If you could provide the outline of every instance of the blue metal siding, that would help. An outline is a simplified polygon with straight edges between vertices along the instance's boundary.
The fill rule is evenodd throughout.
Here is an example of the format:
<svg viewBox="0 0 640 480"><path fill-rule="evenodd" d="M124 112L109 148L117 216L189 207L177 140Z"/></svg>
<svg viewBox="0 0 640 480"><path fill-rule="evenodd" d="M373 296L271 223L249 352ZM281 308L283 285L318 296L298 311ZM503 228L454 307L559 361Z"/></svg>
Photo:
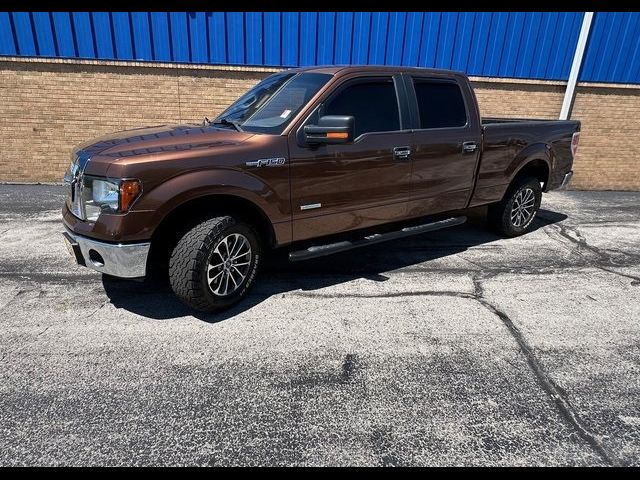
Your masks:
<svg viewBox="0 0 640 480"><path fill-rule="evenodd" d="M246 40L246 58L245 63L252 65L264 65L263 56L263 24L262 13L258 12L248 12L245 16ZM204 60L199 63L204 63L208 60Z"/></svg>
<svg viewBox="0 0 640 480"><path fill-rule="evenodd" d="M386 42L388 27L388 23L389 13L385 12L373 12L372 14L371 29L369 39L369 53L368 64L385 64Z"/></svg>
<svg viewBox="0 0 640 480"><path fill-rule="evenodd" d="M406 18L406 13L402 12L393 12L389 14L389 19L385 52L385 59L384 63L390 65L401 65L402 61L402 51L406 34L405 24ZM352 46L348 44L343 46L343 48L349 48ZM335 62L339 64L344 62ZM340 46L340 42L338 42L338 46Z"/></svg>
<svg viewBox="0 0 640 480"><path fill-rule="evenodd" d="M110 15L108 12L92 12L92 17L94 30L94 34L96 39L97 53L97 58L114 58L114 44L111 32L112 25Z"/></svg>
<svg viewBox="0 0 640 480"><path fill-rule="evenodd" d="M13 55L17 54L15 46L14 31L11 22L11 18L8 12L0 12L0 53L7 55Z"/></svg>
<svg viewBox="0 0 640 480"><path fill-rule="evenodd" d="M285 66L324 64L378 64L449 68L463 71L471 75L564 80L568 77L583 17L580 12L72 12L0 12L0 55L15 55L78 58ZM640 83L640 13L598 12L595 17L580 79L588 81Z"/></svg>
<svg viewBox="0 0 640 480"><path fill-rule="evenodd" d="M281 60L280 42L281 34L281 14L278 12L265 12L263 17L264 21L264 61L266 65L281 65ZM223 60L218 63L224 63L224 58ZM315 52L315 45L312 47Z"/></svg>
<svg viewBox="0 0 640 480"><path fill-rule="evenodd" d="M455 38L454 42L456 46L453 53L451 68L455 70L466 70L468 66L470 52L472 39L474 38L473 31L475 20L475 13L464 12L459 14Z"/></svg>
<svg viewBox="0 0 640 480"><path fill-rule="evenodd" d="M226 20L224 12L213 12L208 16L207 21L208 30L209 58L211 63L220 64L226 62L227 43L226 32Z"/></svg>
<svg viewBox="0 0 640 480"><path fill-rule="evenodd" d="M18 51L20 55L27 55L31 56L38 55L38 52L36 48L36 43L35 36L30 23L30 14L26 12L10 12L11 17L13 22L16 45L16 51Z"/></svg>
<svg viewBox="0 0 640 480"><path fill-rule="evenodd" d="M402 65L417 65L419 53L422 23L424 14L421 12L408 12L406 20L406 26L402 56ZM365 44L367 43L366 39L361 40L361 44ZM357 47L354 44L354 55L356 55L355 51Z"/></svg>
<svg viewBox="0 0 640 480"><path fill-rule="evenodd" d="M189 36L190 56L191 61L198 63L207 63L209 59L207 31L207 24L205 12L195 12L195 14L187 16ZM139 53L140 51L136 49L138 56L142 56L143 58L151 56L151 52L144 54ZM141 25L147 25L147 23L142 20ZM147 15L144 12L138 15Z"/></svg>
<svg viewBox="0 0 640 480"><path fill-rule="evenodd" d="M282 17L282 65L291 67L299 65L298 51L299 41L299 33L298 29L299 25L299 20L298 13L292 12L283 12Z"/></svg>
<svg viewBox="0 0 640 480"><path fill-rule="evenodd" d="M72 14L73 26L75 33L76 42L78 47L78 56L86 58L96 58L96 52L94 46L94 35L89 16L89 12L73 12Z"/></svg>
<svg viewBox="0 0 640 480"><path fill-rule="evenodd" d="M53 37L52 25L51 20L47 12L33 12L31 15L32 23L35 31L36 43L38 46L39 55L46 56L56 56L57 54Z"/></svg>
<svg viewBox="0 0 640 480"><path fill-rule="evenodd" d="M339 12L336 16L336 31L335 35L336 41L336 49L334 62L337 64L351 64L353 26L354 14L353 12Z"/></svg>
<svg viewBox="0 0 640 480"><path fill-rule="evenodd" d="M115 46L115 58L124 59L135 59L134 47L133 45L129 20L129 14L126 12L113 12L111 15L113 42ZM77 55L81 57L83 55Z"/></svg>
<svg viewBox="0 0 640 480"><path fill-rule="evenodd" d="M317 12L301 12L300 17L300 65L302 66L315 65L317 56L317 36L318 14ZM270 64L278 64L278 62Z"/></svg>
<svg viewBox="0 0 640 480"><path fill-rule="evenodd" d="M71 25L71 12L53 12L50 14L52 18L55 34L55 41L58 51L58 56L63 57L76 57L78 56L75 37ZM19 55L25 55L25 53L18 51L15 52ZM0 36L4 36L4 32L0 32Z"/></svg>
<svg viewBox="0 0 640 480"><path fill-rule="evenodd" d="M317 34L318 38L317 43L317 64L333 64L333 60L334 42L335 12L318 12L318 29Z"/></svg>
<svg viewBox="0 0 640 480"><path fill-rule="evenodd" d="M595 16L585 56L580 79L584 81L596 81L605 82L610 81L626 83L640 83L640 12L598 12Z"/></svg>
<svg viewBox="0 0 640 480"><path fill-rule="evenodd" d="M354 12L354 19L352 45L351 60L352 64L366 64L368 58L370 45L369 44L369 39L371 24L371 12Z"/></svg>

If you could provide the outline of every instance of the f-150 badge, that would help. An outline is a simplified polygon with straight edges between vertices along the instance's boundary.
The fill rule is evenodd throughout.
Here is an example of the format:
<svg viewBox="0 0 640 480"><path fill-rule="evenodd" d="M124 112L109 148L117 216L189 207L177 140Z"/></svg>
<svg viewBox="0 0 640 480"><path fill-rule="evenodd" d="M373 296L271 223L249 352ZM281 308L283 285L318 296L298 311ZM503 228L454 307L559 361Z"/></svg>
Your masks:
<svg viewBox="0 0 640 480"><path fill-rule="evenodd" d="M265 166L269 167L273 166L277 166L285 164L286 160L284 157L280 157L276 158L271 158L259 159L254 161L250 161L246 162L246 166L251 167L261 167Z"/></svg>

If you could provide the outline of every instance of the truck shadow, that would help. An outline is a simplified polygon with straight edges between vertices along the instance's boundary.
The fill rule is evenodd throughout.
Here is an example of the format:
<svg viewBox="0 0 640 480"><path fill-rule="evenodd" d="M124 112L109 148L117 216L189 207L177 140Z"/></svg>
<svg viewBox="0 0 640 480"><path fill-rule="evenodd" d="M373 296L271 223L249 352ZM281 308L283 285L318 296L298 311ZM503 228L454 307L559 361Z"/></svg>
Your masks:
<svg viewBox="0 0 640 480"><path fill-rule="evenodd" d="M113 306L153 319L164 320L187 316L192 316L209 323L219 322L233 317L260 304L271 297L298 290L311 291L355 280L360 278L377 281L389 280L385 273L463 252L469 248L493 242L502 238L487 229L485 216L486 208L481 207L464 212L468 217L467 223L456 227L397 240L301 262L288 262L288 250L283 249L273 252L265 258L262 270L250 294L238 304L227 311L209 314L195 312L181 303L175 296L166 282L150 281L138 282L103 276L102 280L105 291ZM566 215L540 208L540 213L534 221L533 231L567 219Z"/></svg>

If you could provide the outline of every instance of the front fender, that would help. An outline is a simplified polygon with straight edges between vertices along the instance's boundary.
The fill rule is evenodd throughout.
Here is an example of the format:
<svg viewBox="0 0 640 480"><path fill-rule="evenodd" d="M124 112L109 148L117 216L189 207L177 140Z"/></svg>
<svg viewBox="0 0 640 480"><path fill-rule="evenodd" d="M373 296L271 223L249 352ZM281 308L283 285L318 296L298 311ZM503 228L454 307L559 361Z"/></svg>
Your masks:
<svg viewBox="0 0 640 480"><path fill-rule="evenodd" d="M230 169L216 168L218 169L192 171L172 178L161 183L150 191L145 193L135 205L135 211L153 212L150 218L151 229L154 230L169 213L186 202L202 197L212 195L229 195L241 198L250 202L257 206L273 224L290 221L291 216L290 203L288 197L288 184L279 188L271 186L259 178L246 172Z"/></svg>

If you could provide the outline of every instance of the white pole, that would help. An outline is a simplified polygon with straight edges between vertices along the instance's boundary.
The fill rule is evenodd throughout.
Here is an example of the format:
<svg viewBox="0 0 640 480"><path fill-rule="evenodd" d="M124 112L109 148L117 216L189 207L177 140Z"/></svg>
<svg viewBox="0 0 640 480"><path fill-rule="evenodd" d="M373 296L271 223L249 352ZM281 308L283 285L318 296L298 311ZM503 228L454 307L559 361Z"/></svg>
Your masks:
<svg viewBox="0 0 640 480"><path fill-rule="evenodd" d="M587 42L591 27L594 12L585 12L583 20L569 77L559 119L564 120L569 119L575 96L575 90L579 75Z"/></svg>

